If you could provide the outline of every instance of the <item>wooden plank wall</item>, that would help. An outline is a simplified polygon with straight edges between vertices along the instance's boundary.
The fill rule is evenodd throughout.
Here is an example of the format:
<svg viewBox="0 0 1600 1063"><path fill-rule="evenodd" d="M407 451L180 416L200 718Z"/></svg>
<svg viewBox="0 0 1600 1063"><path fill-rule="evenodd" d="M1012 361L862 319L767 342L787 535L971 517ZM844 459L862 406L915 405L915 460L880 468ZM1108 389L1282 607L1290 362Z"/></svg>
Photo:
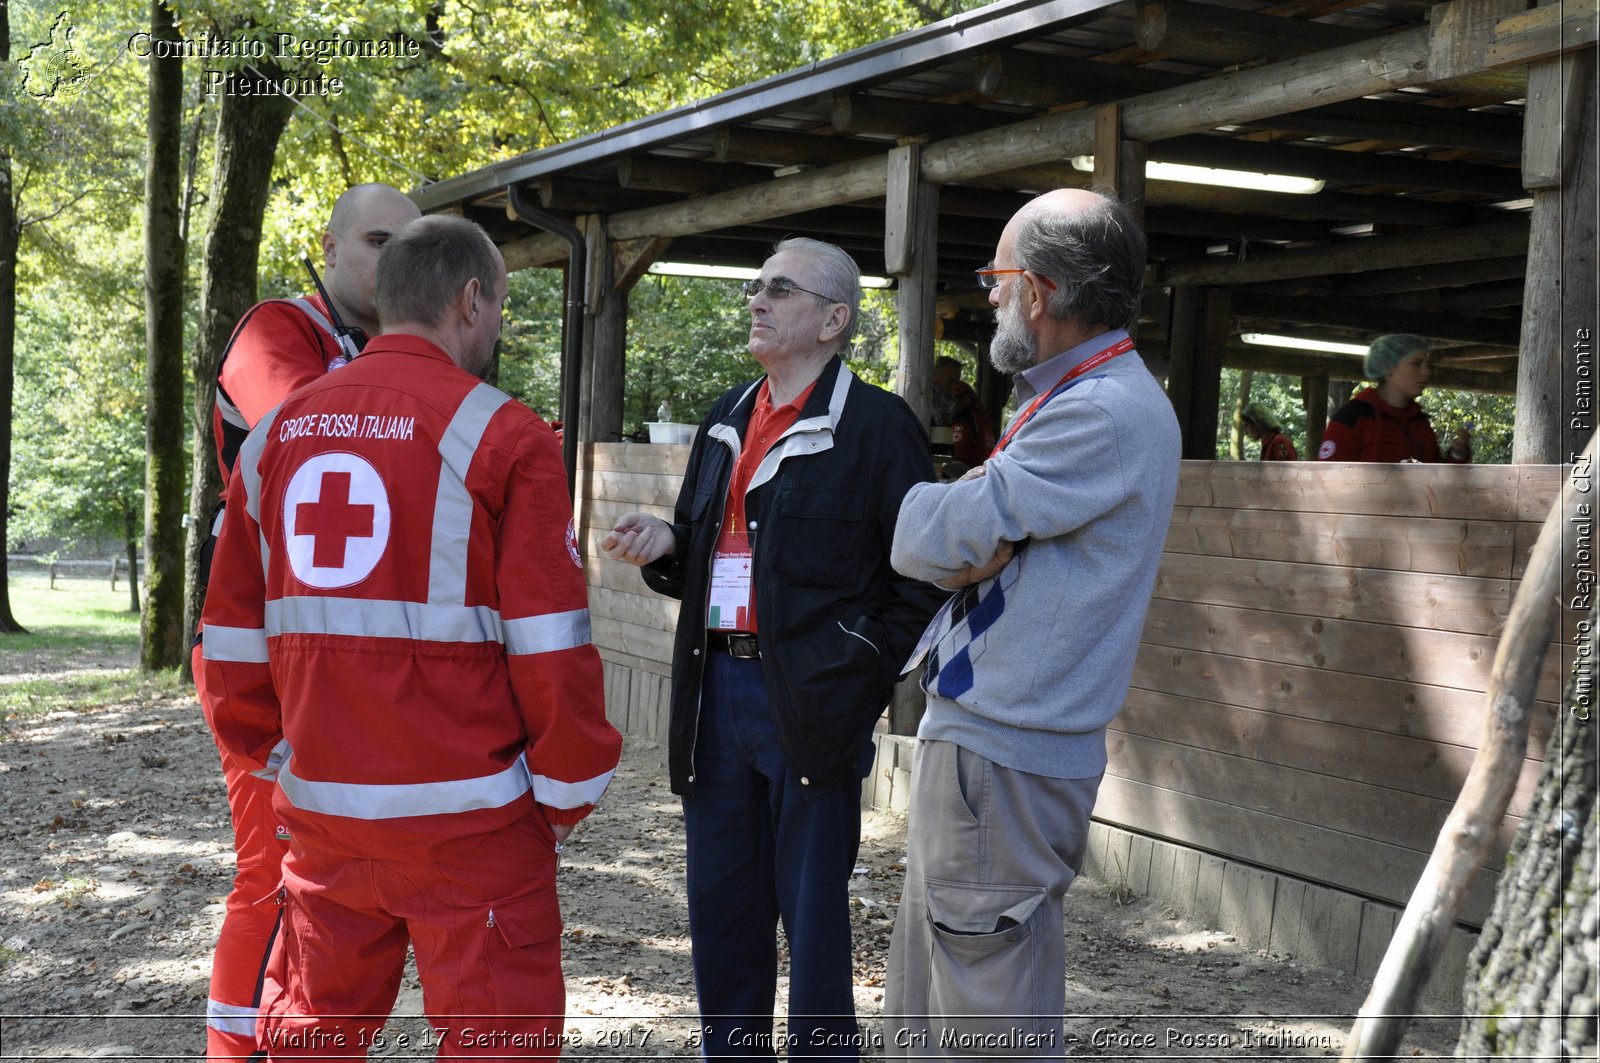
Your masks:
<svg viewBox="0 0 1600 1063"><path fill-rule="evenodd" d="M1557 467L1187 462L1129 697L1108 738L1112 762L1095 813L1105 823L1379 900L1404 904L1474 755L1495 644L1539 525L1561 486ZM600 557L597 542L624 511L640 509L670 517L688 447L603 444L586 449L579 481L580 515L596 640L614 678L627 668L654 678L667 676L677 603L648 591L635 569ZM1561 657L1547 660L1527 762L1499 840L1507 848L1532 795L1560 695ZM1486 916L1498 864L1479 878L1464 917L1474 924ZM664 682L635 682L664 713ZM662 734L663 722L633 728Z"/></svg>

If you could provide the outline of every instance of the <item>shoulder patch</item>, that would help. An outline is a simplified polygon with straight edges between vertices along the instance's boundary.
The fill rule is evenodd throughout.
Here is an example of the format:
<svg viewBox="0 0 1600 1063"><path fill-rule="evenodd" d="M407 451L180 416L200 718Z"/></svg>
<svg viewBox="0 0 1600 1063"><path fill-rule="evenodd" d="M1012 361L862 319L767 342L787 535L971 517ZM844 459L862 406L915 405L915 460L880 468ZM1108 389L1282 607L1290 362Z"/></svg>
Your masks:
<svg viewBox="0 0 1600 1063"><path fill-rule="evenodd" d="M578 548L574 519L569 519L568 527L566 533L566 544L569 555L575 567L582 568L582 560Z"/></svg>
<svg viewBox="0 0 1600 1063"><path fill-rule="evenodd" d="M1319 459L1324 460L1331 458L1334 454L1337 447L1332 440L1324 440L1319 447L1318 455Z"/></svg>

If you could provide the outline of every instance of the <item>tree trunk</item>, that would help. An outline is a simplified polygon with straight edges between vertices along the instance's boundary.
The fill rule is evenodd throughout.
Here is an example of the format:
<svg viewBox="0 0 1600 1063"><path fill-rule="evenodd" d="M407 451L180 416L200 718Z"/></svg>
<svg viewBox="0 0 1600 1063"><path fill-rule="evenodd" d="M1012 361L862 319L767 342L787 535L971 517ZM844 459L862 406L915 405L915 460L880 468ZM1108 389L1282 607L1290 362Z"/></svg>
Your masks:
<svg viewBox="0 0 1600 1063"><path fill-rule="evenodd" d="M8 530L10 473L12 442L12 410L14 386L16 306L16 268L20 236L13 193L10 149L5 140L0 138L0 410L5 413L0 419L0 545L9 550ZM19 633L25 631L14 617L9 597L9 566L0 582L0 633ZM0 67L9 68L10 52L8 6L0 2Z"/></svg>
<svg viewBox="0 0 1600 1063"><path fill-rule="evenodd" d="M131 503L123 507L125 548L127 555L129 578L130 612L137 614L140 610L138 548L138 530L134 507Z"/></svg>
<svg viewBox="0 0 1600 1063"><path fill-rule="evenodd" d="M1240 371L1238 391L1231 419L1229 445L1230 460L1244 460L1244 435L1242 427L1242 412L1250 402L1254 373L1251 369Z"/></svg>
<svg viewBox="0 0 1600 1063"><path fill-rule="evenodd" d="M145 190L146 306L147 310L145 531L146 595L141 624L141 666L147 670L180 667L187 643L183 630L183 492L185 477L183 442L183 276L185 256L180 233L180 194L183 167L181 137L183 66L174 46L172 58L149 57L148 151ZM152 0L151 38L176 42L179 38L172 10L161 0Z"/></svg>
<svg viewBox="0 0 1600 1063"><path fill-rule="evenodd" d="M212 433L218 362L236 323L257 299L257 279L262 220L269 195L276 147L292 113L292 102L280 95L263 96L223 94L219 110L210 197L210 210L201 271L200 319L190 365L195 383L193 415L191 516L186 553L186 592L184 632L196 631L206 590L199 582L200 553L209 534L222 483Z"/></svg>
<svg viewBox="0 0 1600 1063"><path fill-rule="evenodd" d="M1457 1047L1457 1058L1506 1057L1553 1059L1595 1059L1597 998L1595 954L1597 945L1596 840L1597 731L1600 721L1593 720L1594 658L1581 654L1565 697L1556 743L1552 741L1534 803L1517 837L1497 889L1494 905L1470 960L1463 997L1465 1017ZM1579 635L1591 647L1598 614L1591 612Z"/></svg>

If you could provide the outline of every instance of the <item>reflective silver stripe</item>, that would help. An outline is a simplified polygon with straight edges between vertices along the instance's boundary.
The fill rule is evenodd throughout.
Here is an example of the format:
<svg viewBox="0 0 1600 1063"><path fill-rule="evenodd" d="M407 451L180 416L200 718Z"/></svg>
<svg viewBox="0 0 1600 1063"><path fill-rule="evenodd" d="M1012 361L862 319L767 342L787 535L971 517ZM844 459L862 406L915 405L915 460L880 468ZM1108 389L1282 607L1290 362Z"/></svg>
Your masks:
<svg viewBox="0 0 1600 1063"><path fill-rule="evenodd" d="M541 804L552 808L569 809L596 803L605 792L615 771L609 771L600 776L579 782L563 782L536 775L532 777L532 786L535 799Z"/></svg>
<svg viewBox="0 0 1600 1063"><path fill-rule="evenodd" d="M319 596L279 598L265 603L265 627L269 636L288 634L324 634L363 637L407 639L426 642L503 642L501 619L493 608Z"/></svg>
<svg viewBox="0 0 1600 1063"><path fill-rule="evenodd" d="M268 663L267 631L263 628L241 628L207 624L202 628L202 656L204 660L245 663Z"/></svg>
<svg viewBox="0 0 1600 1063"><path fill-rule="evenodd" d="M461 604L465 603L468 550L473 510L473 502L464 482L474 455L491 418L510 398L491 386L480 382L463 400L440 439L438 450L442 460L440 469L431 540L428 601L433 604Z"/></svg>
<svg viewBox="0 0 1600 1063"><path fill-rule="evenodd" d="M225 423L235 426L248 432L250 426L237 406L229 400L219 388L216 395L215 405Z"/></svg>
<svg viewBox="0 0 1600 1063"><path fill-rule="evenodd" d="M207 998L207 1026L218 1031L238 1036L254 1037L256 1031L258 1012L254 1006L231 1005Z"/></svg>
<svg viewBox="0 0 1600 1063"><path fill-rule="evenodd" d="M331 337L337 340L337 334L331 321L320 312L309 300L301 298L293 298L282 300L297 307L315 324Z"/></svg>
<svg viewBox="0 0 1600 1063"><path fill-rule="evenodd" d="M235 473L243 477L246 489L246 511L260 525L261 481L259 461L281 407L281 403L266 414L250 433L241 446L235 465Z"/></svg>
<svg viewBox="0 0 1600 1063"><path fill-rule="evenodd" d="M291 752L290 747L286 739L280 739L269 755L268 761L264 767L250 773L254 776L269 782L276 780L282 766L287 760Z"/></svg>
<svg viewBox="0 0 1600 1063"><path fill-rule="evenodd" d="M397 784L365 784L306 781L293 774L293 760L280 770L278 786L293 805L305 811L365 820L382 820L414 816L450 814L501 807L514 801L530 789L529 773L524 758L519 759L495 775L453 781Z"/></svg>
<svg viewBox="0 0 1600 1063"><path fill-rule="evenodd" d="M586 609L527 617L503 621L505 647L508 654L535 654L568 649L588 644L592 640L590 617Z"/></svg>

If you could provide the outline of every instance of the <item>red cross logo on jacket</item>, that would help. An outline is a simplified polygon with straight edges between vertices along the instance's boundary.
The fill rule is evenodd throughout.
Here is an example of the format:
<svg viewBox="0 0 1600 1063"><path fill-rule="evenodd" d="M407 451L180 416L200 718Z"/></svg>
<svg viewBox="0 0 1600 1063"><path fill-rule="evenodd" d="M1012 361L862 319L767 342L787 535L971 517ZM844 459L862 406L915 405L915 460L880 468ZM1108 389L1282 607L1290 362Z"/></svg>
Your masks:
<svg viewBox="0 0 1600 1063"><path fill-rule="evenodd" d="M389 497L379 473L369 462L355 454L338 452L315 455L303 463L292 476L284 498L284 519L287 555L297 580L317 588L347 587L366 578L380 561L388 541L390 517Z"/></svg>

